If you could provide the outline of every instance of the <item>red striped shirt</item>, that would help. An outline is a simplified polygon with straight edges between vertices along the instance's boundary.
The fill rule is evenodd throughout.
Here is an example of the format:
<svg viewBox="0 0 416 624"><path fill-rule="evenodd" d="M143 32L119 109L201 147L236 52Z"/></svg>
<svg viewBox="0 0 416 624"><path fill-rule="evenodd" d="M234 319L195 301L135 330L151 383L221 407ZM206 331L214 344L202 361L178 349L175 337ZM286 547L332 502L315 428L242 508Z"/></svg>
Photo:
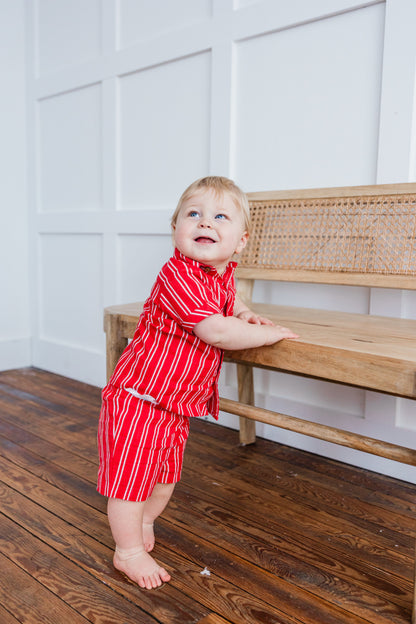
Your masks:
<svg viewBox="0 0 416 624"><path fill-rule="evenodd" d="M123 387L150 397L159 407L186 416L204 416L209 413L218 420L218 379L223 357L222 350L207 344L192 333L193 327L199 322L213 314L232 315L235 299L234 274L236 263L231 261L221 277L215 269L188 258L175 249L174 256L165 264L158 276L138 322L132 342L125 349L107 386ZM106 387L102 393L105 398Z"/></svg>

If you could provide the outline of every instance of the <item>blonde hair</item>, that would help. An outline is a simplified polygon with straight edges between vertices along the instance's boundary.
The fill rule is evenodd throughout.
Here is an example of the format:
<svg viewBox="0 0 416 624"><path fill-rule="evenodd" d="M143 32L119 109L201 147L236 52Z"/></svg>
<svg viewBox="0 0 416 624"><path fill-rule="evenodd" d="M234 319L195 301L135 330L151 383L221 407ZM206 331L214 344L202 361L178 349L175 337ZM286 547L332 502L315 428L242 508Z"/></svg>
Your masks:
<svg viewBox="0 0 416 624"><path fill-rule="evenodd" d="M249 234L250 228L250 213L248 200L246 194L231 180L225 177L219 176L207 176L197 180L187 187L181 196L171 219L171 227L175 227L178 215L184 203L199 191L211 189L217 195L222 195L228 193L232 198L237 208L241 210L243 216L245 229Z"/></svg>

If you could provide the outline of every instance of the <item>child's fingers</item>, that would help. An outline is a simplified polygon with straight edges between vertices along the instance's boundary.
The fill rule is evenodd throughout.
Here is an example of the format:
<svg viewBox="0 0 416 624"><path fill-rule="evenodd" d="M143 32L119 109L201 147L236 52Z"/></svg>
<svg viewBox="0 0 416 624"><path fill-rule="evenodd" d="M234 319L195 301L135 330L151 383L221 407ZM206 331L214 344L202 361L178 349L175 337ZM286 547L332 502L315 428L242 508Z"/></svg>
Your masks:
<svg viewBox="0 0 416 624"><path fill-rule="evenodd" d="M299 338L299 335L295 333L291 330L288 328L281 326L279 326L280 331L281 331L285 338Z"/></svg>
<svg viewBox="0 0 416 624"><path fill-rule="evenodd" d="M272 326L274 325L273 321L267 318L259 316L258 318L260 322L260 324Z"/></svg>
<svg viewBox="0 0 416 624"><path fill-rule="evenodd" d="M256 325L262 324L261 321L260 317L256 316L258 315L252 315L248 320L249 323L252 324L258 324Z"/></svg>

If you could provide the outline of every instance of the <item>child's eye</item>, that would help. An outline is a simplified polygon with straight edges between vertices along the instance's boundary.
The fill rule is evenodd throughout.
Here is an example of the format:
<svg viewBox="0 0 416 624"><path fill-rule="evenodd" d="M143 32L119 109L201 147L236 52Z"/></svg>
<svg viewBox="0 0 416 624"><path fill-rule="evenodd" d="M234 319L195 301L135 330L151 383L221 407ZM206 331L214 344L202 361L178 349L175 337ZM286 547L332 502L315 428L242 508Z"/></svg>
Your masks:
<svg viewBox="0 0 416 624"><path fill-rule="evenodd" d="M196 217L198 216L198 212L195 210L190 210L189 212L189 216L192 217Z"/></svg>
<svg viewBox="0 0 416 624"><path fill-rule="evenodd" d="M225 214L221 213L220 213L216 215L215 218L220 220L227 219L227 216Z"/></svg>

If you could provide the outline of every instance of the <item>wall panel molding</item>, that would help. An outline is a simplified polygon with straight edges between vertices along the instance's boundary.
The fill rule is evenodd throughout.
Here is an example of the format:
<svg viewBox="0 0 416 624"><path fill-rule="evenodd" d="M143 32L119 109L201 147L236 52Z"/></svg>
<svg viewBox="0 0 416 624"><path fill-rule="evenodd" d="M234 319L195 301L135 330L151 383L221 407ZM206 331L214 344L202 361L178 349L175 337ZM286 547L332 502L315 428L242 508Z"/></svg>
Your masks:
<svg viewBox="0 0 416 624"><path fill-rule="evenodd" d="M366 2L349 0L315 0L311 2L294 1L290 2L277 2L273 0L259 0L244 6L235 11L235 19L233 23L233 40L238 41L298 27L307 24L344 14L353 11L363 9L378 4L383 4L385 0L374 0Z"/></svg>

